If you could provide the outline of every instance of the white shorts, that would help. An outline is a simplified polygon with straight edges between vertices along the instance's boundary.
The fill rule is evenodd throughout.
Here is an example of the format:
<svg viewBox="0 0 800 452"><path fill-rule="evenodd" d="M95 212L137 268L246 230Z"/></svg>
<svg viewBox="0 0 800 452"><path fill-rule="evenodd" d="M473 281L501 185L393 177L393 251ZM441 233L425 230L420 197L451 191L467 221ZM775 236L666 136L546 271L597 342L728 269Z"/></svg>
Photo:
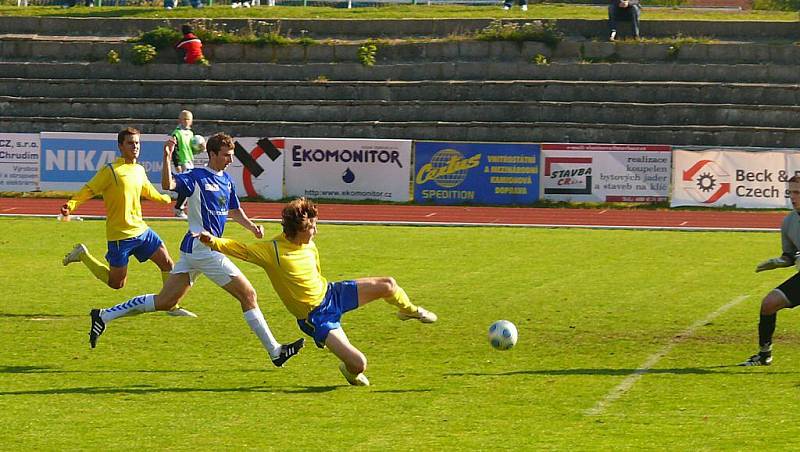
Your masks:
<svg viewBox="0 0 800 452"><path fill-rule="evenodd" d="M221 287L231 282L232 278L243 274L241 270L226 256L220 252L214 251L199 242L196 239L193 244L192 253L180 252L180 259L170 274L179 274L188 273L190 277L190 284L194 283L196 279L201 273Z"/></svg>

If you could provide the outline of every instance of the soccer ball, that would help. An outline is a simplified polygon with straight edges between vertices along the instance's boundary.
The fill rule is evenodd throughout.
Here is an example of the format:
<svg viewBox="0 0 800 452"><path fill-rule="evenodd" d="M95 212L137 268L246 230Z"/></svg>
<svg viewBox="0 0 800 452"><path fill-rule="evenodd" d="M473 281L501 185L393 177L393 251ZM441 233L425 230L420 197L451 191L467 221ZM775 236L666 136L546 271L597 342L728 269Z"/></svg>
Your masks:
<svg viewBox="0 0 800 452"><path fill-rule="evenodd" d="M518 338L518 334L516 326L512 322L505 320L498 320L490 326L488 334L489 341L493 348L500 350L507 350L513 347L516 343Z"/></svg>
<svg viewBox="0 0 800 452"><path fill-rule="evenodd" d="M201 135L194 135L190 141L190 145L192 149L195 154L197 153L204 152L206 143L204 137Z"/></svg>

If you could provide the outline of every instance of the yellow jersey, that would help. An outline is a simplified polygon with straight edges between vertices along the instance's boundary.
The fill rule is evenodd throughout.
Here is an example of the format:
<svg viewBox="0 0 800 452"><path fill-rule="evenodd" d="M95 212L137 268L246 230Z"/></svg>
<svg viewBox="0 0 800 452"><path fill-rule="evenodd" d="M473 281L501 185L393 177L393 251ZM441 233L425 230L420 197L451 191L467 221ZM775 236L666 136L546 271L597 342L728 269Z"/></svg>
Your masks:
<svg viewBox="0 0 800 452"><path fill-rule="evenodd" d="M136 163L126 163L123 158L118 158L115 162L105 165L84 187L67 202L67 206L70 211L74 210L81 204L98 194L102 195L106 211L106 235L108 241L122 240L138 236L145 232L149 228L142 218L141 197L168 204L172 201L169 195L159 193L147 178L144 167Z"/></svg>
<svg viewBox="0 0 800 452"><path fill-rule="evenodd" d="M226 255L256 264L265 270L273 287L286 308L298 319L305 319L311 311L321 304L327 291L327 281L321 274L318 250L313 241L308 244L298 245L289 241L283 233L270 240L247 244L231 239L213 237L209 247Z"/></svg>

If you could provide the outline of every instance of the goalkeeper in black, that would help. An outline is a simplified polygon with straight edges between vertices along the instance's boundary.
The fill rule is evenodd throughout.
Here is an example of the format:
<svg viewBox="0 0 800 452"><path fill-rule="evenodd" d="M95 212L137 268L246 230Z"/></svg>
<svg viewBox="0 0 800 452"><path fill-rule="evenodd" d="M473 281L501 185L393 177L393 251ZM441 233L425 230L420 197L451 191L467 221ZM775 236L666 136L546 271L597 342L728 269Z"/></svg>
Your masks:
<svg viewBox="0 0 800 452"><path fill-rule="evenodd" d="M758 326L759 344L759 351L739 365L743 366L761 366L770 365L772 361L772 345L778 311L785 308L793 308L800 305L800 273L796 273L766 295L762 301L760 309L760 318ZM800 248L800 176L795 175L788 180L788 190L793 209L783 220L781 228L782 256L770 259L758 264L756 272L794 266L800 271L800 260L797 255Z"/></svg>

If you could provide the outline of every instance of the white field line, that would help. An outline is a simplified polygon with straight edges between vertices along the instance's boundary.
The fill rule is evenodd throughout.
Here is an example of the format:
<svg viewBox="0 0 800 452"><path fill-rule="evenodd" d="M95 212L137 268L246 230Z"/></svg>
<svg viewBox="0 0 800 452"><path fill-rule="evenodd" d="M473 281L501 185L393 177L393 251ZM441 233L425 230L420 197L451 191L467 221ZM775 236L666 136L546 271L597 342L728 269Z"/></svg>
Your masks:
<svg viewBox="0 0 800 452"><path fill-rule="evenodd" d="M602 414L608 406L625 395L639 379L651 369L660 359L666 355L678 344L694 334L697 329L710 322L718 316L748 298L749 295L742 295L735 298L715 311L711 313L705 318L694 323L688 329L672 338L669 343L660 350L649 357L642 365L629 375L617 386L610 391L603 399L599 400L595 406L585 411L585 415L590 416L594 416Z"/></svg>

